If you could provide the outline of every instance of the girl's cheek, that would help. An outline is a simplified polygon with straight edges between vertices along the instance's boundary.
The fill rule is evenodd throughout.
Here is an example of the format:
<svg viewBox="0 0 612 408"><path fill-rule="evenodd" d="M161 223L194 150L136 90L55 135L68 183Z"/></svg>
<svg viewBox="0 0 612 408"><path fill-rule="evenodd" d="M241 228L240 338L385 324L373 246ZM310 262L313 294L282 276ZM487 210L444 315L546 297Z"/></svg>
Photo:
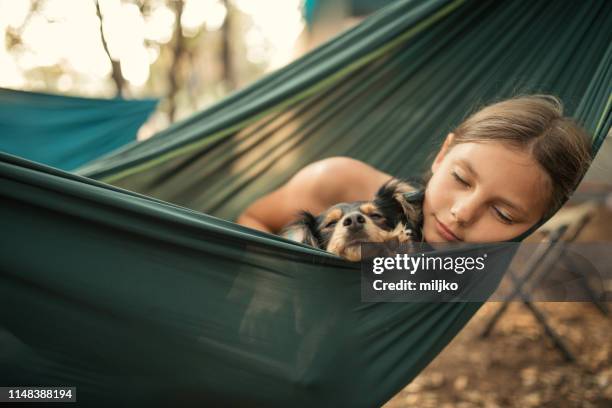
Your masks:
<svg viewBox="0 0 612 408"><path fill-rule="evenodd" d="M448 206L452 204L454 193L455 195L456 187L453 183L452 180L448 180L448 178L443 178L445 179L438 180L434 187L435 188L436 202L439 206Z"/></svg>

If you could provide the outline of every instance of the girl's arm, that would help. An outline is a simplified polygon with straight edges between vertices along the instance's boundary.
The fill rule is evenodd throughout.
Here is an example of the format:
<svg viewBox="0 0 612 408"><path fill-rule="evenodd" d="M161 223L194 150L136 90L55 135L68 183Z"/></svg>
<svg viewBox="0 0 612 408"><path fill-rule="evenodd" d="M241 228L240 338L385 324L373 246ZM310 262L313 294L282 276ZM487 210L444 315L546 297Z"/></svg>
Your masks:
<svg viewBox="0 0 612 408"><path fill-rule="evenodd" d="M331 206L340 202L347 202L372 199L380 186L392 177L361 161L346 157L331 157L307 165L298 172L285 184L279 188L255 201L238 217L237 222L245 226L271 233L277 233L287 224L295 219L297 214L301 210L305 210L315 214L319 214Z"/></svg>

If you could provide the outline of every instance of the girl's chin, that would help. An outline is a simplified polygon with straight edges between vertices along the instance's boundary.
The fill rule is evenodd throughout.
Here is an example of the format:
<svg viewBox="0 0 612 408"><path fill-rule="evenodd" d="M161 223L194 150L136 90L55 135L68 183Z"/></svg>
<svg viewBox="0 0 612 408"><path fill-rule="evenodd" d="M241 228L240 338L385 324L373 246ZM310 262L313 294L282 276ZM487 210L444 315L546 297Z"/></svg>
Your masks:
<svg viewBox="0 0 612 408"><path fill-rule="evenodd" d="M423 235L424 241L430 244L435 243L442 243L449 242L446 240L437 233L434 228L429 228L425 227L423 230ZM428 226L431 226L434 221L435 223L435 219L432 219Z"/></svg>
<svg viewBox="0 0 612 408"><path fill-rule="evenodd" d="M448 242L441 237L434 233L427 234L429 233L425 232L424 233L424 241L428 243L429 244L441 243L445 243Z"/></svg>

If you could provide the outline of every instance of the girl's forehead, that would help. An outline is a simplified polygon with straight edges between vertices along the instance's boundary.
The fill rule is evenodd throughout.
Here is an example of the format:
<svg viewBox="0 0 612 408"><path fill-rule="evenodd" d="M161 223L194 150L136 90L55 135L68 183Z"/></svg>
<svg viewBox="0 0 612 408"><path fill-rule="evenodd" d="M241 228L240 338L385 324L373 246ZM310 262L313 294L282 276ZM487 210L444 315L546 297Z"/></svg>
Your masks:
<svg viewBox="0 0 612 408"><path fill-rule="evenodd" d="M462 160L468 162L472 165L472 171L477 167L484 167L484 175L508 172L514 172L519 175L524 174L528 174L535 169L543 170L528 150L512 147L504 143L482 142L467 142L457 144L450 149L447 156L455 160ZM496 172L491 171L493 166L499 170Z"/></svg>

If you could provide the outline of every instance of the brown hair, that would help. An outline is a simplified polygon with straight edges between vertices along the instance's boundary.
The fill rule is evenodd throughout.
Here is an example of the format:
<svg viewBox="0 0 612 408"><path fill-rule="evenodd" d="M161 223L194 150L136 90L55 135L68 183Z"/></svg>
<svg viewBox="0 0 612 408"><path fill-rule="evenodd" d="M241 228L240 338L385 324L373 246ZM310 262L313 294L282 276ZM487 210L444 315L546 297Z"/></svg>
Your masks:
<svg viewBox="0 0 612 408"><path fill-rule="evenodd" d="M552 181L552 188L546 213L542 216L546 219L556 212L571 195L586 172L592 160L590 139L586 131L570 118L563 116L563 104L557 97L550 95L518 96L486 106L467 117L453 132L455 136L450 148L457 144L470 142L497 141L508 144L512 148L528 151L547 173ZM430 174L426 178L427 182Z"/></svg>

